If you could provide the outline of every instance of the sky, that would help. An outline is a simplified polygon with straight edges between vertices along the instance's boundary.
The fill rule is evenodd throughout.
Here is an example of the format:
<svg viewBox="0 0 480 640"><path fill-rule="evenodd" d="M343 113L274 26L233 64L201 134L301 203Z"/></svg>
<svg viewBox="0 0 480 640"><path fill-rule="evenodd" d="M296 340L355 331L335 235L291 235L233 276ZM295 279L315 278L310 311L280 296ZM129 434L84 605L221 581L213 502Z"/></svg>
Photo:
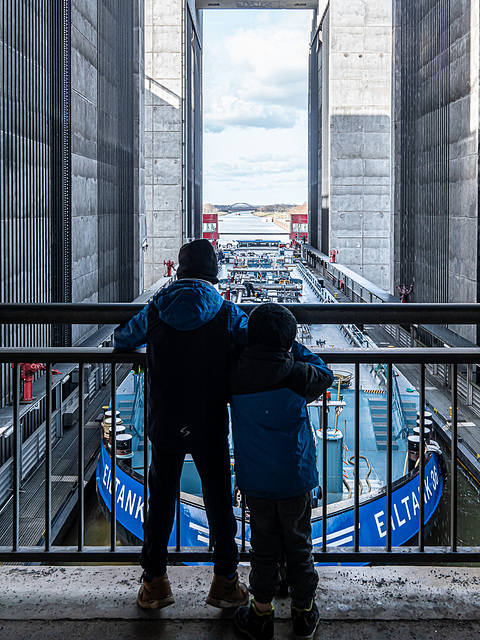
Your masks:
<svg viewBox="0 0 480 640"><path fill-rule="evenodd" d="M276 203L301 204L307 200L307 124L308 102L308 48L311 12L304 10L209 10L203 12L204 84L204 172L203 203L229 204L241 202L258 205Z"/></svg>

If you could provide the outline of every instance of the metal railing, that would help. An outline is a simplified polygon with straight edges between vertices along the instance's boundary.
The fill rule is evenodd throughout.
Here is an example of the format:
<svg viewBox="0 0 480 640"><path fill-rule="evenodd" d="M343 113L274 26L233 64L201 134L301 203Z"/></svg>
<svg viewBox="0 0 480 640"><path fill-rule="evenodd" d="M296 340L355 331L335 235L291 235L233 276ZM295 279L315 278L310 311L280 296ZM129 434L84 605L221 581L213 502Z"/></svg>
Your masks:
<svg viewBox="0 0 480 640"><path fill-rule="evenodd" d="M386 401L387 405L386 494L385 545L381 547L360 547L360 483L355 483L353 502L354 516L353 547L330 547L327 540L327 527L323 527L320 544L314 548L315 561L328 563L413 564L433 565L442 562L480 562L480 547L462 547L458 545L457 524L457 457L458 433L457 402L458 398L457 369L459 364L475 364L480 362L480 349L403 348L334 350L314 348L328 364L353 364L355 371L354 400L354 469L358 478L360 466L360 365L382 362L387 365ZM414 547L393 547L392 542L392 519L393 369L394 364L420 365L419 385L420 407L425 406L425 376L426 364L442 363L451 369L451 404L454 409L451 422L450 538L448 547L427 547L425 543L425 491L419 491L418 544ZM109 547L86 546L84 542L84 518L85 492L83 479L84 469L84 397L79 393L78 423L78 543L74 548L53 545L51 530L51 478L52 442L50 430L46 428L45 459L45 531L43 547L23 547L20 543L21 492L19 469L21 450L19 410L20 394L20 362L46 362L46 423L50 424L52 413L52 392L51 373L53 363L77 362L79 369L79 388L83 389L85 365L91 363L109 364L111 368L111 406L115 408L117 388L116 366L125 362L146 366L144 351L117 352L110 348L0 348L0 363L13 363L13 419L14 441L12 492L12 545L0 547L0 562L118 562L138 560L139 547L118 546L116 540L116 491L111 491L111 538ZM388 305L325 304L321 305L287 305L300 323L318 324L369 323L419 323L427 314L430 322L480 324L480 305ZM17 323L114 324L128 319L143 306L134 304L53 304L49 305L4 305L0 307L0 323ZM178 534L176 547L168 554L171 562L202 562L211 559L207 547L181 548ZM327 496L327 438L323 438L320 454L323 458L323 495ZM424 488L426 459L424 447L419 448L419 486ZM112 487L116 487L116 432L112 429ZM144 446L144 504L147 505L148 449ZM242 560L248 560L245 536L245 507L243 517L240 555ZM324 429L328 428L328 409L325 395L322 409ZM323 522L327 521L327 500L321 506ZM421 411L421 442L424 438L425 422ZM244 311L251 311L251 305L242 305Z"/></svg>

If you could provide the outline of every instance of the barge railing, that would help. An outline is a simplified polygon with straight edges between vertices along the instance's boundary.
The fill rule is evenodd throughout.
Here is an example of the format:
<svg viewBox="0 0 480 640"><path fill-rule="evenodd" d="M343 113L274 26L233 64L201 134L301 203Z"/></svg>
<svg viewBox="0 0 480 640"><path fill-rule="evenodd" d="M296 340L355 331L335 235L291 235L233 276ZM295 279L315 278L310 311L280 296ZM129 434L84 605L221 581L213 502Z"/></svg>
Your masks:
<svg viewBox="0 0 480 640"><path fill-rule="evenodd" d="M436 565L441 562L462 563L480 562L480 547L463 547L458 545L457 525L458 517L457 505L458 391L458 366L480 363L480 348L454 348L318 349L311 347L329 364L353 364L355 369L354 452L354 466L357 478L360 467L360 364L383 363L387 364L387 431L386 534L384 547L359 547L359 485L354 483L354 546L328 548L326 526L320 543L313 551L317 562L347 563ZM419 528L418 545L411 547L392 547L392 522L393 364L411 364L420 366L419 384L420 406L425 406L425 365L441 363L450 369L452 398L450 500L450 538L448 546L426 546L424 521L425 505L424 491L419 492ZM111 368L111 406L116 406L116 366L125 363L146 366L144 350L121 352L108 348L73 347L53 348L24 348L0 348L0 363L12 364L13 386L12 411L14 445L13 452L12 497L7 505L12 511L11 545L0 547L0 562L72 562L76 563L133 561L138 559L140 548L118 546L116 540L116 491L111 492L111 538L109 547L87 546L84 542L84 419L85 411L83 394L79 393L78 420L78 544L74 547L54 546L51 534L51 466L52 446L51 429L46 429L45 456L45 531L43 547L23 547L20 541L22 523L20 473L21 449L21 427L19 415L20 391L20 362L46 362L46 424L50 425L52 414L52 368L54 363L78 363L79 389L83 389L85 365L92 363L108 364ZM467 324L480 324L480 304L414 304L408 305L374 304L336 304L306 305L287 305L301 324L421 323L426 317L430 323ZM0 322L7 324L115 324L127 320L141 309L143 305L118 303L114 304L80 304L0 305ZM169 553L170 562L203 562L211 560L207 547L182 549L178 544ZM327 495L327 439L323 437L323 495ZM421 488L425 485L425 448L420 447L419 480ZM240 556L243 561L248 560L243 524ZM328 408L325 396L323 404L323 426L328 428ZM145 446L143 478L147 479L148 451ZM112 429L112 447L114 462L116 458L116 432ZM112 487L116 487L116 465L112 464ZM421 415L421 442L424 436L425 425L423 411ZM323 523L327 518L327 505L325 500L322 505ZM243 305L243 309L249 313L253 305ZM145 480L144 499L145 506L148 488Z"/></svg>

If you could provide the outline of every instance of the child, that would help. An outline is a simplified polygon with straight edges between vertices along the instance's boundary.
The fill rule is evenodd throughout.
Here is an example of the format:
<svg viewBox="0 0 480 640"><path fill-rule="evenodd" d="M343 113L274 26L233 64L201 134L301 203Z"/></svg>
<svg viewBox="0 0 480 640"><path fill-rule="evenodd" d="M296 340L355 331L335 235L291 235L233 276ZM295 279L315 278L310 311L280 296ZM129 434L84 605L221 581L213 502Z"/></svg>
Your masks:
<svg viewBox="0 0 480 640"><path fill-rule="evenodd" d="M266 303L255 308L248 321L248 346L233 365L230 373L232 421L237 485L246 496L247 505L250 511L251 549L250 589L254 595L250 605L239 608L235 615L236 626L253 640L272 640L274 636L274 612L272 601L280 586L279 557L285 556L286 576L292 602L292 619L296 638L312 638L318 624L319 614L314 598L318 579L313 560L311 534L311 492L318 484L314 439L305 404L318 398L333 381L333 374L320 358L295 341L297 326L293 314L279 304Z"/></svg>

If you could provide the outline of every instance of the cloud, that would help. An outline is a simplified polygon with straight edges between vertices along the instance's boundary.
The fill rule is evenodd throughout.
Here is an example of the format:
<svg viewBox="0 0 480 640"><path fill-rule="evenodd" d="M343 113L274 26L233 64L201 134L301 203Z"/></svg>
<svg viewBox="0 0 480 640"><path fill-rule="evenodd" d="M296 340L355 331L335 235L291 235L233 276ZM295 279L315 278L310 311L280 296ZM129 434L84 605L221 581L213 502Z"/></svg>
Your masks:
<svg viewBox="0 0 480 640"><path fill-rule="evenodd" d="M205 131L211 133L218 133L229 126L252 128L277 129L288 129L294 127L298 120L298 116L294 109L284 109L276 105L263 105L258 102L240 100L229 96L222 99L219 104L214 106L211 111L205 114L204 123Z"/></svg>
<svg viewBox="0 0 480 640"><path fill-rule="evenodd" d="M240 156L233 161L227 162L214 162L206 168L206 176L210 182L217 182L234 181L246 177L251 177L257 181L261 178L271 183L286 182L301 180L305 181L305 159L302 155L292 156L277 155L267 154L249 156Z"/></svg>
<svg viewBox="0 0 480 640"><path fill-rule="evenodd" d="M215 11L204 12L204 201L221 202L243 201L264 204L275 202L303 203L307 196L307 129L309 11Z"/></svg>
<svg viewBox="0 0 480 640"><path fill-rule="evenodd" d="M268 11L275 16L257 21L252 27L241 26L226 33L219 31L212 45L208 47L208 34L205 40L205 87L204 119L207 133L218 133L228 126L272 129L291 128L296 124L307 106L308 40L305 30L305 21L299 23L298 16L303 12L290 12L291 20Z"/></svg>

